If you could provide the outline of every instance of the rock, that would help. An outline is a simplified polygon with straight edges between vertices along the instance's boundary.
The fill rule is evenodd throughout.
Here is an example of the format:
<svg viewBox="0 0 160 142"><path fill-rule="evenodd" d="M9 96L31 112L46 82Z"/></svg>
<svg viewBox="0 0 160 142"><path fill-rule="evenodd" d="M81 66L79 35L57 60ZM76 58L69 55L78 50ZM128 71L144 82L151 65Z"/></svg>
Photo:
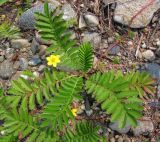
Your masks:
<svg viewBox="0 0 160 142"><path fill-rule="evenodd" d="M40 65L38 69L38 72L42 73L46 67L45 65Z"/></svg>
<svg viewBox="0 0 160 142"><path fill-rule="evenodd" d="M91 109L89 110L85 110L87 116L91 116L93 114L93 110Z"/></svg>
<svg viewBox="0 0 160 142"><path fill-rule="evenodd" d="M34 71L33 74L37 79L39 76L39 72Z"/></svg>
<svg viewBox="0 0 160 142"><path fill-rule="evenodd" d="M0 62L3 62L4 60L4 56L3 55L1 56L0 54Z"/></svg>
<svg viewBox="0 0 160 142"><path fill-rule="evenodd" d="M157 47L159 47L160 49L160 40L158 39L156 39L156 43Z"/></svg>
<svg viewBox="0 0 160 142"><path fill-rule="evenodd" d="M155 63L146 63L144 67L146 68L144 70L148 72L155 78L156 78L159 83L160 83L160 65L159 65Z"/></svg>
<svg viewBox="0 0 160 142"><path fill-rule="evenodd" d="M114 14L114 21L115 21L122 24L129 26L132 28L142 28L147 26L150 22L152 18L154 13L160 8L160 1L158 0L151 1L147 0L132 0L134 1L128 0L119 0L118 2L117 0L117 5ZM134 15L135 17L133 20ZM137 16L135 16L136 14Z"/></svg>
<svg viewBox="0 0 160 142"><path fill-rule="evenodd" d="M147 50L143 52L142 55L146 60L153 61L155 59L155 55L152 50Z"/></svg>
<svg viewBox="0 0 160 142"><path fill-rule="evenodd" d="M29 44L28 40L24 39L13 39L15 40L11 40L11 47L15 49L17 49L26 48L30 46L30 42Z"/></svg>
<svg viewBox="0 0 160 142"><path fill-rule="evenodd" d="M118 122L113 122L109 124L109 128L110 128L115 131L120 132L118 133L124 134L128 133L131 127L129 127L131 126L127 124L124 128L119 128L118 123Z"/></svg>
<svg viewBox="0 0 160 142"><path fill-rule="evenodd" d="M39 54L40 56L45 55L45 54L47 47L46 45L40 45L40 49Z"/></svg>
<svg viewBox="0 0 160 142"><path fill-rule="evenodd" d="M15 71L13 67L13 63L9 60L6 60L0 64L0 77L3 79L9 79Z"/></svg>
<svg viewBox="0 0 160 142"><path fill-rule="evenodd" d="M94 15L90 14L86 14L85 16L84 14L84 19L86 23L89 27L94 27L99 25L99 21L97 17Z"/></svg>
<svg viewBox="0 0 160 142"><path fill-rule="evenodd" d="M40 49L40 45L39 44L34 37L33 40L31 44L31 50L33 54L34 54L38 53Z"/></svg>
<svg viewBox="0 0 160 142"><path fill-rule="evenodd" d="M86 32L82 34L83 38L83 41L86 42L91 42L92 46L95 48L99 47L101 43L101 37L98 33L94 32Z"/></svg>
<svg viewBox="0 0 160 142"><path fill-rule="evenodd" d="M110 4L115 3L115 0L103 0L103 2L105 5L109 5Z"/></svg>
<svg viewBox="0 0 160 142"><path fill-rule="evenodd" d="M109 46L108 53L110 55L117 55L120 51L120 47L121 46L117 45L113 47L112 46L112 45L110 46L113 48L110 48Z"/></svg>
<svg viewBox="0 0 160 142"><path fill-rule="evenodd" d="M39 33L36 33L36 37L35 38L37 42L43 45L51 45L52 43L52 41L42 39Z"/></svg>
<svg viewBox="0 0 160 142"><path fill-rule="evenodd" d="M80 15L79 20L79 27L80 29L83 28L87 27L86 23L84 19L83 15Z"/></svg>
<svg viewBox="0 0 160 142"><path fill-rule="evenodd" d="M44 13L44 4L41 3L29 9L23 13L19 20L19 27L23 29L35 29L34 24L35 26L35 21L34 14L35 12ZM54 10L56 7L56 5L50 4L49 5L49 9Z"/></svg>
<svg viewBox="0 0 160 142"><path fill-rule="evenodd" d="M23 58L21 58L19 59L20 67L19 65L20 70L24 70L27 69L28 65L28 63L27 59Z"/></svg>
<svg viewBox="0 0 160 142"><path fill-rule="evenodd" d="M144 42L141 46L142 48L146 48L147 47L145 43Z"/></svg>
<svg viewBox="0 0 160 142"><path fill-rule="evenodd" d="M159 58L160 56L160 46L156 51L156 54Z"/></svg>
<svg viewBox="0 0 160 142"><path fill-rule="evenodd" d="M110 140L110 142L116 142L115 138L113 136Z"/></svg>
<svg viewBox="0 0 160 142"><path fill-rule="evenodd" d="M63 17L64 20L67 20L76 19L76 14L74 10L71 6L70 4L65 4L62 6L62 10L64 14Z"/></svg>
<svg viewBox="0 0 160 142"><path fill-rule="evenodd" d="M7 59L11 59L14 55L14 49L12 48L7 48L5 51L5 56Z"/></svg>
<svg viewBox="0 0 160 142"><path fill-rule="evenodd" d="M142 134L147 133L153 132L154 128L154 126L152 122L153 121L138 121L138 126L135 128L133 128L133 132L135 136L138 136Z"/></svg>
<svg viewBox="0 0 160 142"><path fill-rule="evenodd" d="M113 37L109 37L108 40L109 45L110 44L114 42L114 38Z"/></svg>
<svg viewBox="0 0 160 142"><path fill-rule="evenodd" d="M38 55L34 55L36 56L33 56L31 60L29 62L30 67L31 66L35 66L40 64L41 62L41 60Z"/></svg>

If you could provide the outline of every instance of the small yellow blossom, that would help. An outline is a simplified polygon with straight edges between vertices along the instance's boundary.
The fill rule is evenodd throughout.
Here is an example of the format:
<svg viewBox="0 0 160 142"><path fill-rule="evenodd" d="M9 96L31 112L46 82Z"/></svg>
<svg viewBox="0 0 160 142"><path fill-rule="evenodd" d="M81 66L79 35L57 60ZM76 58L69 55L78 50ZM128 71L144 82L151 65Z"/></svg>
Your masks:
<svg viewBox="0 0 160 142"><path fill-rule="evenodd" d="M76 112L79 111L75 108L71 110L72 114L76 117L77 116Z"/></svg>
<svg viewBox="0 0 160 142"><path fill-rule="evenodd" d="M60 55L52 55L46 58L48 62L47 64L50 66L53 65L53 67L56 67L59 62L60 64Z"/></svg>

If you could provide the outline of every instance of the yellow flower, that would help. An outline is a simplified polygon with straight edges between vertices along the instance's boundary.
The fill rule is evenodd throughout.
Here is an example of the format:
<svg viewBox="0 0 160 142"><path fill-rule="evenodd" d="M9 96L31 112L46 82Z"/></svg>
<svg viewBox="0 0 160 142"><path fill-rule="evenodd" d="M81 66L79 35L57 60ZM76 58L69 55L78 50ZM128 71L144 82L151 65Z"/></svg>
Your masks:
<svg viewBox="0 0 160 142"><path fill-rule="evenodd" d="M71 110L72 114L76 117L77 116L76 112L79 111L75 108Z"/></svg>
<svg viewBox="0 0 160 142"><path fill-rule="evenodd" d="M48 62L47 64L50 66L53 65L53 67L56 67L59 62L60 64L60 55L52 55L46 58Z"/></svg>

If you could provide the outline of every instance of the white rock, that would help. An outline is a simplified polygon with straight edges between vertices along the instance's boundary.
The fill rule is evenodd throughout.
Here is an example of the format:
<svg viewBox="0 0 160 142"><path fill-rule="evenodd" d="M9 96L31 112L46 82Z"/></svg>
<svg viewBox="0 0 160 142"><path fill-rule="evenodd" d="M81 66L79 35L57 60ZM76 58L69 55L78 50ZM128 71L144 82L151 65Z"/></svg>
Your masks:
<svg viewBox="0 0 160 142"><path fill-rule="evenodd" d="M63 19L66 20L76 19L76 14L74 10L71 6L70 4L64 4L62 8L63 14L64 12Z"/></svg>
<svg viewBox="0 0 160 142"><path fill-rule="evenodd" d="M155 55L152 50L147 50L143 52L142 55L146 60L153 61L155 59Z"/></svg>
<svg viewBox="0 0 160 142"><path fill-rule="evenodd" d="M83 15L80 15L79 20L79 26L80 30L81 28L85 28L86 26L86 25Z"/></svg>
<svg viewBox="0 0 160 142"><path fill-rule="evenodd" d="M156 43L157 46L160 47L160 41L159 39Z"/></svg>
<svg viewBox="0 0 160 142"><path fill-rule="evenodd" d="M114 14L114 21L115 21L122 24L127 25L128 25L133 28L142 28L148 25L150 22L152 18L154 13L160 8L160 1L158 0L153 1L152 3L148 0L118 0L117 3L117 5ZM135 17L133 20L134 15ZM135 16L136 14L137 16Z"/></svg>
<svg viewBox="0 0 160 142"><path fill-rule="evenodd" d="M141 46L142 48L146 48L147 47L145 43L144 42Z"/></svg>
<svg viewBox="0 0 160 142"><path fill-rule="evenodd" d="M84 19L87 25L92 27L97 26L99 25L99 21L97 17L94 15L90 14L86 14L85 16L84 14Z"/></svg>

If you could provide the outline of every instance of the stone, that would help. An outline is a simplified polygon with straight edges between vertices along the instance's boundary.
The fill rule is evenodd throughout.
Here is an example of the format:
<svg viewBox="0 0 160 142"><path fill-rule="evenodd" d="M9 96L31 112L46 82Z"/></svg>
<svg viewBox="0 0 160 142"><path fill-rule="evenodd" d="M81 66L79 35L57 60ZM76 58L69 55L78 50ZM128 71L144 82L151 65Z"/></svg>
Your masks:
<svg viewBox="0 0 160 142"><path fill-rule="evenodd" d="M99 21L97 17L95 15L91 14L85 14L84 17L84 19L86 23L89 27L94 27L99 25Z"/></svg>
<svg viewBox="0 0 160 142"><path fill-rule="evenodd" d="M90 42L93 47L95 48L100 47L101 41L101 35L100 37L99 33L93 32L85 32L82 34L83 38L82 40L85 42Z"/></svg>
<svg viewBox="0 0 160 142"><path fill-rule="evenodd" d="M147 63L143 66L145 67L144 70L150 73L153 77L154 78L156 78L159 84L160 82L160 65L159 65L155 63Z"/></svg>
<svg viewBox="0 0 160 142"><path fill-rule="evenodd" d="M29 61L29 65L32 66L36 66L40 64L42 62L38 55L34 55L36 56L33 56L31 60Z"/></svg>
<svg viewBox="0 0 160 142"><path fill-rule="evenodd" d="M143 48L147 48L146 44L144 43L140 46Z"/></svg>
<svg viewBox="0 0 160 142"><path fill-rule="evenodd" d="M108 53L110 55L117 55L120 51L120 47L121 46L117 45L113 47L112 46L112 45L110 46L113 48L110 48L109 46Z"/></svg>
<svg viewBox="0 0 160 142"><path fill-rule="evenodd" d="M110 44L114 42L114 38L113 37L109 37L108 40L109 45Z"/></svg>
<svg viewBox="0 0 160 142"><path fill-rule="evenodd" d="M156 54L159 58L160 56L160 46L156 51Z"/></svg>
<svg viewBox="0 0 160 142"><path fill-rule="evenodd" d="M143 52L142 51L142 55L146 60L153 61L155 59L155 55L152 50L147 50Z"/></svg>
<svg viewBox="0 0 160 142"><path fill-rule="evenodd" d="M116 8L114 12L114 21L115 21L124 25L130 26L132 28L142 28L147 26L150 22L151 21L154 14L160 7L160 1L158 0L151 0L153 1L147 0L118 0Z"/></svg>
<svg viewBox="0 0 160 142"><path fill-rule="evenodd" d="M52 43L52 41L50 40L46 40L42 39L39 33L36 33L36 37L35 38L37 42L43 45L51 45Z"/></svg>
<svg viewBox="0 0 160 142"><path fill-rule="evenodd" d="M44 13L44 4L40 3L39 4L29 9L22 14L19 20L19 27L26 30L29 29L35 29L35 19L34 14L35 12ZM57 5L49 4L49 8L50 10L54 10L55 9Z"/></svg>
<svg viewBox="0 0 160 142"><path fill-rule="evenodd" d="M27 69L28 65L28 63L27 59L23 58L20 58L19 61L20 64L19 67L20 70L24 70Z"/></svg>
<svg viewBox="0 0 160 142"><path fill-rule="evenodd" d="M1 56L0 54L0 62L3 62L4 60L4 56L3 55Z"/></svg>
<svg viewBox="0 0 160 142"><path fill-rule="evenodd" d="M109 5L110 4L115 3L115 0L103 0L103 2L105 5Z"/></svg>
<svg viewBox="0 0 160 142"><path fill-rule="evenodd" d="M47 47L46 45L40 45L40 49L39 54L40 56L45 55Z"/></svg>
<svg viewBox="0 0 160 142"><path fill-rule="evenodd" d="M83 28L87 27L86 23L84 19L83 15L80 15L79 20L79 27L80 29Z"/></svg>
<svg viewBox="0 0 160 142"><path fill-rule="evenodd" d="M133 132L135 136L138 136L142 134L153 132L154 128L153 122L149 120L147 121L140 121L139 119L138 124L138 126L134 128L133 127Z"/></svg>
<svg viewBox="0 0 160 142"><path fill-rule="evenodd" d="M158 39L156 39L156 43L157 47L159 47L160 49L160 40Z"/></svg>
<svg viewBox="0 0 160 142"><path fill-rule="evenodd" d="M33 54L34 54L38 53L40 49L40 45L36 40L34 37L33 40L31 44L31 50Z"/></svg>
<svg viewBox="0 0 160 142"><path fill-rule="evenodd" d="M5 56L7 59L11 59L14 55L14 49L12 48L7 48L5 51Z"/></svg>
<svg viewBox="0 0 160 142"><path fill-rule="evenodd" d="M40 65L38 69L38 72L42 73L46 67L45 65Z"/></svg>
<svg viewBox="0 0 160 142"><path fill-rule="evenodd" d="M13 74L14 72L15 74L15 71L13 67L13 63L9 60L6 60L0 64L0 77L3 79L9 79Z"/></svg>
<svg viewBox="0 0 160 142"><path fill-rule="evenodd" d="M119 128L118 123L119 122L112 122L109 124L109 128L110 128L115 131L120 132L118 133L124 134L128 133L131 127L129 127L131 126L127 124L124 128Z"/></svg>
<svg viewBox="0 0 160 142"><path fill-rule="evenodd" d="M71 6L70 4L65 4L62 6L62 10L64 15L63 14L63 19L66 20L76 19L76 14L74 10Z"/></svg>
<svg viewBox="0 0 160 142"><path fill-rule="evenodd" d="M91 116L93 114L93 110L91 109L89 110L85 110L87 116Z"/></svg>
<svg viewBox="0 0 160 142"><path fill-rule="evenodd" d="M15 49L17 49L26 48L30 46L30 44L27 39L13 39L15 40L11 40L11 47Z"/></svg>

